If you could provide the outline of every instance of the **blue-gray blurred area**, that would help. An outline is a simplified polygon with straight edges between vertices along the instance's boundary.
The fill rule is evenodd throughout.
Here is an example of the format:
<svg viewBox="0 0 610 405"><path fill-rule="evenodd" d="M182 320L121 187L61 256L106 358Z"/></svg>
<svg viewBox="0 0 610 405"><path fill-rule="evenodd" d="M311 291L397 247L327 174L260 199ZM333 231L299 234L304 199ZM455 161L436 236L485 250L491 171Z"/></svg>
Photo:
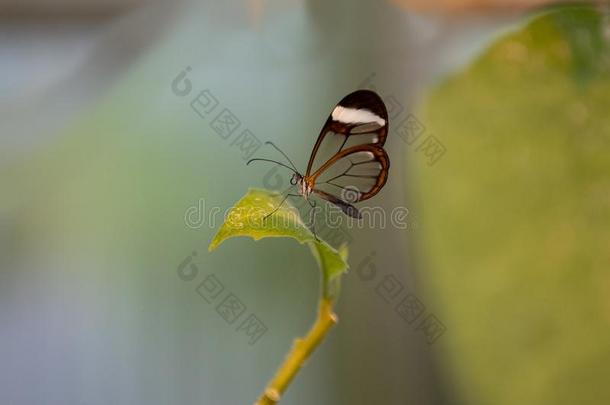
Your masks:
<svg viewBox="0 0 610 405"><path fill-rule="evenodd" d="M20 23L16 18L0 28L0 88L0 400L1 404L252 404L286 354L294 338L305 333L315 317L319 277L316 262L306 247L285 239L231 239L209 254L207 246L222 220L222 213L251 187L286 188L289 175L265 164L245 166L252 150L244 140L274 141L303 169L320 128L337 100L359 87L375 88L386 100L393 100L390 128L415 113L422 95L448 73L465 65L492 40L528 19L514 10L451 15L425 14L386 2L253 1L148 3L122 14L71 22ZM371 203L389 212L398 207L410 209L406 228L391 226L348 230L351 271L343 279L342 294L336 310L340 320L288 389L282 404L459 404L460 375L445 367L452 357L445 344L461 320L443 318L442 300L421 286L424 275L414 248L422 225L408 203L407 159L426 159L392 131L386 145L392 164L389 183ZM399 301L412 295L426 308L423 316L435 315L446 330L432 345L421 323L396 310ZM270 147L260 146L255 156L281 158ZM246 320L256 320L265 332L248 330ZM229 316L222 305L237 302L238 311ZM218 123L225 117L234 120L227 128Z"/></svg>

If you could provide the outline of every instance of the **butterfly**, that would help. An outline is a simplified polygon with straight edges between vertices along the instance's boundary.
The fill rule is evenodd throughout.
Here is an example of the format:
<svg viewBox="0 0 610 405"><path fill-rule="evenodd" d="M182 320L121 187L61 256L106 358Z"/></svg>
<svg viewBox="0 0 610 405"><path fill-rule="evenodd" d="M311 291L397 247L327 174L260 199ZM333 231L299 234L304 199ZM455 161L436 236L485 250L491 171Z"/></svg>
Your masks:
<svg viewBox="0 0 610 405"><path fill-rule="evenodd" d="M277 207L264 218L269 216L279 209L288 197L293 196L303 197L314 209L315 205L310 198L314 195L327 201L338 207L347 215L354 218L361 218L360 211L352 204L369 199L378 193L387 182L390 163L389 158L383 147L388 134L388 115L386 107L379 95L370 90L357 90L347 95L334 107L322 128L311 153L305 173L301 173L287 155L272 142L266 142L282 154L291 166L274 160L259 158L250 159L247 164L256 161L273 162L291 170L293 174L290 180L291 188L296 187L297 193L288 193Z"/></svg>

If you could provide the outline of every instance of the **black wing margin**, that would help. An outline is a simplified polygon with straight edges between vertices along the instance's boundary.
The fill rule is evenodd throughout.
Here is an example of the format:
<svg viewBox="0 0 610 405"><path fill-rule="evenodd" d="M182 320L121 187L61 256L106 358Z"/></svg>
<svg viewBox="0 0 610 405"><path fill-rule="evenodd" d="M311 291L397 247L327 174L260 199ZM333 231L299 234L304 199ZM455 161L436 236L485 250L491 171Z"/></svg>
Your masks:
<svg viewBox="0 0 610 405"><path fill-rule="evenodd" d="M308 164L306 175L310 175L314 166L314 162L321 168L338 154L357 145L376 145L380 147L384 145L388 132L388 116L386 107L379 95L369 90L358 90L346 96L335 106L323 127L313 148Z"/></svg>

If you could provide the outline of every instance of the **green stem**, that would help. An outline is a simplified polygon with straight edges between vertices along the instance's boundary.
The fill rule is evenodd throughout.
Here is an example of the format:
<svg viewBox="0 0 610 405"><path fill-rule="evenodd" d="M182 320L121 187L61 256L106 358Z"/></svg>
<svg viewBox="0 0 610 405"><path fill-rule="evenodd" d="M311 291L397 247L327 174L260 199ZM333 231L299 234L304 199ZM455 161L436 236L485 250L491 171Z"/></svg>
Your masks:
<svg viewBox="0 0 610 405"><path fill-rule="evenodd" d="M322 298L319 304L318 312L318 316L313 326L304 338L296 339L291 350L288 354L285 360L267 386L263 393L254 405L273 405L279 402L282 395L304 363L313 351L321 342L332 325L336 323L338 319L332 310L332 301L328 298Z"/></svg>

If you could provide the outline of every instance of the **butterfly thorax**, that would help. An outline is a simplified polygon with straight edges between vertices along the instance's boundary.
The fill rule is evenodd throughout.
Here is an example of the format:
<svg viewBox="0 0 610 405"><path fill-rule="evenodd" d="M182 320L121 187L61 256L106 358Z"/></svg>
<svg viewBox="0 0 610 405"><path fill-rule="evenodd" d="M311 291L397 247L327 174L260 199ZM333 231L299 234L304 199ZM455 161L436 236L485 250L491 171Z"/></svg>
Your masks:
<svg viewBox="0 0 610 405"><path fill-rule="evenodd" d="M309 176L304 176L298 175L296 178L296 184L298 192L301 196L302 195L306 200L311 193L312 193L315 179Z"/></svg>

